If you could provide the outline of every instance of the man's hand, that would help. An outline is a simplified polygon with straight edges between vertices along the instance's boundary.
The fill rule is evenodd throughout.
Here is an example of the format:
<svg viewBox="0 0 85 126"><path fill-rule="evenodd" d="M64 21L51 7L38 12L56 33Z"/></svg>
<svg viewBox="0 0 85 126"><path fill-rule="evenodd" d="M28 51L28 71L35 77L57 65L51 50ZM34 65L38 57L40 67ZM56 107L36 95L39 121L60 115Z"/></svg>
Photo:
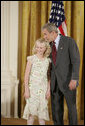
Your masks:
<svg viewBox="0 0 85 126"><path fill-rule="evenodd" d="M69 84L69 89L72 90L76 89L77 80L71 80Z"/></svg>

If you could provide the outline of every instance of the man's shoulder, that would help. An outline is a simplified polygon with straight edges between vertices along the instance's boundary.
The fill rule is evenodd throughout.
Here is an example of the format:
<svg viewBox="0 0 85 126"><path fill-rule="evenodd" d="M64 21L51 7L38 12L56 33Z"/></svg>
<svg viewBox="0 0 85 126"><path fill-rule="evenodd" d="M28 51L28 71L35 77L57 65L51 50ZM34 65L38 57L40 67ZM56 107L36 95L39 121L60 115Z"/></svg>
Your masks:
<svg viewBox="0 0 85 126"><path fill-rule="evenodd" d="M60 35L62 40L65 42L70 42L68 43L72 42L70 43L75 43L75 41L72 37L68 36L66 36Z"/></svg>
<svg viewBox="0 0 85 126"><path fill-rule="evenodd" d="M73 39L71 37L62 35L63 34L59 34L62 39Z"/></svg>

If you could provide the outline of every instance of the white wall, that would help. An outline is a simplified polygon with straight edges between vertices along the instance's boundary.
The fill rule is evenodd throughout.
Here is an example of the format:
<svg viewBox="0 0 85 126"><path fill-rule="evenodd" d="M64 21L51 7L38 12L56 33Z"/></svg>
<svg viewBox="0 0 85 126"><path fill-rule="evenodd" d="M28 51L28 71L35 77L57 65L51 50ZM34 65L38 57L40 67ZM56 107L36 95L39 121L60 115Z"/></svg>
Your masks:
<svg viewBox="0 0 85 126"><path fill-rule="evenodd" d="M11 117L18 117L18 87L19 81L17 77L18 58L18 15L19 11L18 7L19 5L18 1L1 1L1 112L2 116Z"/></svg>

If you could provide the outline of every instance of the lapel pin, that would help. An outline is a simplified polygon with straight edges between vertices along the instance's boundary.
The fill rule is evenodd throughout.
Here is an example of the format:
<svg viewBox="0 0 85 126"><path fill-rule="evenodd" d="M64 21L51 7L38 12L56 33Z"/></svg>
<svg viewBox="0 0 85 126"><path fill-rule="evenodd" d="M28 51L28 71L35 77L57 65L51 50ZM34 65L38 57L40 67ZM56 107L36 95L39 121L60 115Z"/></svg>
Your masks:
<svg viewBox="0 0 85 126"><path fill-rule="evenodd" d="M63 49L63 47L60 47L60 49Z"/></svg>

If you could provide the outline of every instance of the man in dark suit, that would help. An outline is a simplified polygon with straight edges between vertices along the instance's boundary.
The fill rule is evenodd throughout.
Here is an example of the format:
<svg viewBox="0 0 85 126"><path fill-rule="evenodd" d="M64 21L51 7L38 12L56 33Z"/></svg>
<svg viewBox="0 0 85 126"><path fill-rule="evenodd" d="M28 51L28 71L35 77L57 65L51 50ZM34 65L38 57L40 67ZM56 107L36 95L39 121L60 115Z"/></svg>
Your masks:
<svg viewBox="0 0 85 126"><path fill-rule="evenodd" d="M51 95L52 111L52 115L54 123L54 125L61 125L65 124L63 122L64 104L64 97L65 97L68 108L69 122L70 125L77 125L77 118L76 101L76 88L78 85L79 75L80 57L78 48L76 43L71 37L63 36L59 34L58 33L57 29L55 25L51 23L48 23L44 25L42 29L42 32L44 36L45 40L49 41L50 45L52 49L52 51L50 55L50 57L52 61L51 78Z"/></svg>

